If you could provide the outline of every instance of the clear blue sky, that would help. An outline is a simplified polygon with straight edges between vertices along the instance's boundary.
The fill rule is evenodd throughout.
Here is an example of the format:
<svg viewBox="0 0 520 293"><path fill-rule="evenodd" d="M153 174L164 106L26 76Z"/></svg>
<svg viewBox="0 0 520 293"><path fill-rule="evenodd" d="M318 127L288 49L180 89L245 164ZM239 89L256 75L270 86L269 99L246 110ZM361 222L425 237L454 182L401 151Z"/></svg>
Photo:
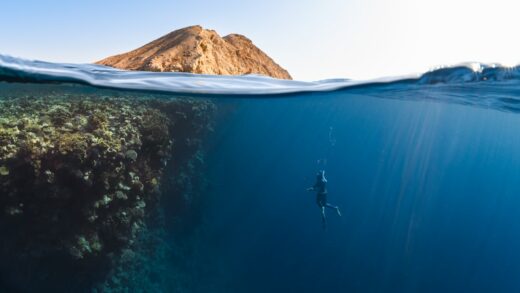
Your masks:
<svg viewBox="0 0 520 293"><path fill-rule="evenodd" d="M359 79L418 72L440 65L469 61L500 62L510 65L520 62L520 40L518 36L518 1L496 0L435 0L430 1L410 0L221 0L166 1L102 0L77 1L53 0L2 1L0 27L1 36L0 53L26 58L60 62L86 63L136 48L177 28L197 24L214 29L222 35L234 32L246 35L298 79L307 80L342 77Z"/></svg>

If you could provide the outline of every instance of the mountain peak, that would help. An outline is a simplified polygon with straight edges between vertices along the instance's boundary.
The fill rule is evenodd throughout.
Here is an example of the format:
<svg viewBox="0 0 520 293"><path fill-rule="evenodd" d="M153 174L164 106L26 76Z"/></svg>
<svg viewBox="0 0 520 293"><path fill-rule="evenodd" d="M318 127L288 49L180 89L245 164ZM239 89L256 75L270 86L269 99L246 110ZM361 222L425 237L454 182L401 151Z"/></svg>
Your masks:
<svg viewBox="0 0 520 293"><path fill-rule="evenodd" d="M291 79L289 73L277 64L266 54L254 45L252 41L243 35L232 34L222 37L214 30L205 29L199 25L194 25L171 32L135 50L107 58L95 63L128 70L158 71L165 72L188 72L202 74L235 75L250 74L259 74L282 79Z"/></svg>

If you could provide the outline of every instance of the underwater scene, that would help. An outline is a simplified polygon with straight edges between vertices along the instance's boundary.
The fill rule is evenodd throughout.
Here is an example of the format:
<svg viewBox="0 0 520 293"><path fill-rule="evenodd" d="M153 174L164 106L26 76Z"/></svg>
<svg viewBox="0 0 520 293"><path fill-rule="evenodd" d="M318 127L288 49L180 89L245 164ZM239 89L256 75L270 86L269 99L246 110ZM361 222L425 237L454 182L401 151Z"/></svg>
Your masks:
<svg viewBox="0 0 520 293"><path fill-rule="evenodd" d="M54 64L0 56L0 292L516 292L520 290L520 219L520 69L471 64L435 70L421 75L365 81L337 80L302 82L255 76L212 76L177 73L129 72L93 65Z"/></svg>

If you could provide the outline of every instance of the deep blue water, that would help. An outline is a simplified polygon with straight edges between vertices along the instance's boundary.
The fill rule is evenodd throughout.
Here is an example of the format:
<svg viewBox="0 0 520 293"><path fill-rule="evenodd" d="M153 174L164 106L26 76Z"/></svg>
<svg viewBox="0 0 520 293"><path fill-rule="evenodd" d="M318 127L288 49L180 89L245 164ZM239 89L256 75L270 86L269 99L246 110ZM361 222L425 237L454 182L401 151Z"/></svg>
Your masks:
<svg viewBox="0 0 520 293"><path fill-rule="evenodd" d="M520 201L518 197L520 193L520 138L519 133L520 117L516 114L462 105L425 101L392 100L345 93L337 96L322 96L276 100L242 100L229 102L237 105L236 112L215 134L216 143L210 154L211 181L215 183L207 216L212 238L207 241L207 253L218 260L223 277L219 292L515 292L520 290L520 257L517 251L520 244ZM304 191L314 183L315 172L320 168L326 169L330 202L341 207L344 216L340 217L328 210L328 229L323 231L314 194ZM330 126L333 127L334 147L329 138ZM316 161L327 158L326 166Z"/></svg>
<svg viewBox="0 0 520 293"><path fill-rule="evenodd" d="M341 90L329 92L299 93L275 97L258 95L259 88L251 89L256 95L231 98L210 95L219 86L218 80L200 92L225 111L207 140L206 168L210 187L206 192L201 231L193 244L197 251L192 266L204 272L188 287L191 292L520 292L520 286L520 147L520 116L518 112L520 87L514 75L500 81L504 71L494 75L463 71L459 68L453 72L437 71L413 81L406 80L395 83L340 86ZM314 194L305 190L314 184L315 173L324 168L328 181L329 201L342 209L342 218L329 209L327 229L323 229ZM281 86L313 87L320 84L289 84ZM222 84L223 90L233 90L226 87L237 80L231 79ZM269 88L269 82L259 77L262 89Z"/></svg>

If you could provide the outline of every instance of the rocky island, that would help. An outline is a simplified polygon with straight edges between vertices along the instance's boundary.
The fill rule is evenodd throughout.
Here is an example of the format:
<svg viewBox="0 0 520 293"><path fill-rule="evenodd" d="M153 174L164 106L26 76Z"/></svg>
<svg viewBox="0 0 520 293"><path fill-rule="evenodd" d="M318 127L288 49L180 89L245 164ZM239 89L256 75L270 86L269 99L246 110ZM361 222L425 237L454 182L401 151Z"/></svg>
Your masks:
<svg viewBox="0 0 520 293"><path fill-rule="evenodd" d="M289 73L253 44L251 40L242 35L232 34L222 37L213 30L205 29L198 25L184 28L172 32L135 50L123 54L112 56L97 62L99 64L127 70L188 72L202 74L232 75L259 74L281 79L292 79Z"/></svg>

